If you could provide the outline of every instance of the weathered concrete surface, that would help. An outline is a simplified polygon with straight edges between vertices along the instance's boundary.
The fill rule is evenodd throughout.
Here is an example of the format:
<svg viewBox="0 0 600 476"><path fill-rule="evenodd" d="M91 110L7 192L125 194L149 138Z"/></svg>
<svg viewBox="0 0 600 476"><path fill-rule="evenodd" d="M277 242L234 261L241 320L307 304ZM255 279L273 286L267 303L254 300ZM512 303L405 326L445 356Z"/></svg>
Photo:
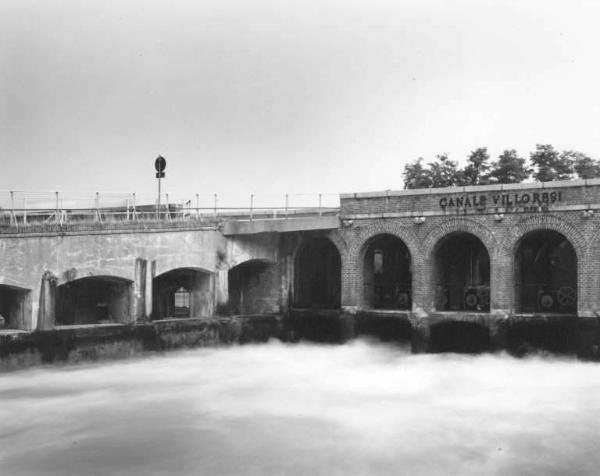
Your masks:
<svg viewBox="0 0 600 476"><path fill-rule="evenodd" d="M260 219L249 221L229 221L224 223L223 228L223 232L225 236L234 235L255 234L259 233L274 232L281 233L285 232L317 230L335 229L339 227L339 220L338 216L332 215L325 215L310 217L294 218Z"/></svg>
<svg viewBox="0 0 600 476"><path fill-rule="evenodd" d="M94 276L120 278L131 282L128 313L120 322L132 322L147 319L152 313L152 279L171 270L181 268L196 269L210 274L210 282L207 289L211 296L202 307L202 315L214 315L218 304L227 301L227 273L229 268L249 260L261 259L275 264L278 260L278 236L273 234L263 234L250 237L226 238L216 230L173 230L167 231L116 233L74 234L39 236L0 237L0 285L18 288L27 294L22 318L13 327L27 330L38 329L52 329L55 324L55 295L57 287L81 278Z"/></svg>
<svg viewBox="0 0 600 476"><path fill-rule="evenodd" d="M137 324L111 324L107 325L58 327L52 330L30 332L16 331L12 332L4 331L0 333L0 370L9 370L47 364L68 363L124 358L141 355L151 352L200 347L226 345L254 342L264 342L271 338L282 338L281 318L274 316L248 316L243 318L176 319Z"/></svg>

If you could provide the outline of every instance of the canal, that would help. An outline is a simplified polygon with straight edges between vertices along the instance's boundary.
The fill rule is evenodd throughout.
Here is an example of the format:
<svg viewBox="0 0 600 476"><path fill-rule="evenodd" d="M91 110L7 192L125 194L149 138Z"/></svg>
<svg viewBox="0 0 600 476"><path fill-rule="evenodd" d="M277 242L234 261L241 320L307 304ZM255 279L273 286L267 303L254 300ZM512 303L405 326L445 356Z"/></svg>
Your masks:
<svg viewBox="0 0 600 476"><path fill-rule="evenodd" d="M462 355L449 353L413 355L403 347L359 340L344 345L292 344L277 343L187 350L114 362L43 367L4 373L0 377L0 475L234 475L305 475L442 474L481 475L598 474L600 470L600 365L571 359L537 355L519 359L503 354Z"/></svg>

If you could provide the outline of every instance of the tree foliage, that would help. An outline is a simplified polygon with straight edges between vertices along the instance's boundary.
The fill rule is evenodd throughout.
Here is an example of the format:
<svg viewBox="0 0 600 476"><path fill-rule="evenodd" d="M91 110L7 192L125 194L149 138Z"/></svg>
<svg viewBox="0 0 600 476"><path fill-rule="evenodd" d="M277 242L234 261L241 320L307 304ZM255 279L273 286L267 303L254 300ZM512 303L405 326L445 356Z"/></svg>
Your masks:
<svg viewBox="0 0 600 476"><path fill-rule="evenodd" d="M441 154L436 156L437 161L429 163L429 168L431 171L432 187L447 187L457 185L458 165L456 161L450 160L447 154Z"/></svg>
<svg viewBox="0 0 600 476"><path fill-rule="evenodd" d="M530 175L530 171L526 166L526 159L519 156L516 150L512 149L508 150L505 150L492 165L492 169L489 175L490 181L492 183L506 184L519 183L527 179Z"/></svg>
<svg viewBox="0 0 600 476"><path fill-rule="evenodd" d="M461 176L462 181L461 185L477 185L489 183L490 178L489 177L490 166L489 161L490 157L486 148L482 147L472 151L468 158L467 166L463 170Z"/></svg>
<svg viewBox="0 0 600 476"><path fill-rule="evenodd" d="M439 154L434 161L424 164L425 160L421 157L411 163L405 165L403 175L405 188L409 189L439 187L477 185L492 184L497 183L502 184L519 183L526 180L531 176L534 180L543 181L564 180L576 177L583 179L600 178L600 162L581 152L572 150L559 152L551 144L537 144L535 151L530 153L530 164L513 149L504 150L495 161L490 162L490 156L486 147L477 148L471 152L464 167L460 168L457 162L449 158L448 154Z"/></svg>
<svg viewBox="0 0 600 476"><path fill-rule="evenodd" d="M419 158L412 163L406 165L403 173L405 188L408 189L429 188L433 186L431 170L423 165L424 158Z"/></svg>
<svg viewBox="0 0 600 476"><path fill-rule="evenodd" d="M600 163L583 153L576 151L563 151L560 158L573 164L573 169L578 178L585 179L600 178Z"/></svg>
<svg viewBox="0 0 600 476"><path fill-rule="evenodd" d="M537 144L535 151L530 154L530 161L535 168L533 175L534 179L541 182L559 180L565 180L571 178L573 171L573 163L568 158L561 154L550 144Z"/></svg>

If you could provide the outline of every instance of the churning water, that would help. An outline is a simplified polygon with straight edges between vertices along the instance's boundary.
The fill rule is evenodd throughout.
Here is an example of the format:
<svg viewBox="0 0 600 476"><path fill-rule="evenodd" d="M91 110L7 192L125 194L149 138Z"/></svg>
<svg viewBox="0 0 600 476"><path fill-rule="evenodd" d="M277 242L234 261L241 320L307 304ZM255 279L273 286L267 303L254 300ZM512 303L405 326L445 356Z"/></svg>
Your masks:
<svg viewBox="0 0 600 476"><path fill-rule="evenodd" d="M454 354L412 355L398 348L359 341L344 346L288 345L277 343L213 349L200 349L130 361L21 371L0 376L0 473L4 475L241 475L298 474L351 475L360 474L455 475L520 474L533 475L600 474L600 365L552 358L515 359L504 355L459 356Z"/></svg>

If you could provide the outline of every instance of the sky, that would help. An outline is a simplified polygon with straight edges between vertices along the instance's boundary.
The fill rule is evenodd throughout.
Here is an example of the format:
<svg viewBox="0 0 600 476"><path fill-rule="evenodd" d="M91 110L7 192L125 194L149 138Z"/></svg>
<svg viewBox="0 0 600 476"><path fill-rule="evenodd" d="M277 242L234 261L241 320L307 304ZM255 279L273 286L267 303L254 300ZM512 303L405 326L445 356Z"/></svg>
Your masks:
<svg viewBox="0 0 600 476"><path fill-rule="evenodd" d="M600 62L598 58L600 1L457 0L362 0L217 0L191 1L1 0L0 15L0 190L62 190L155 193L154 159L160 154L168 160L163 192L225 196L244 202L250 194L279 203L284 195L401 189L403 166L421 156L428 162L441 152L462 163L473 149L487 146L493 158L510 147L527 156L539 142L600 156Z"/></svg>

